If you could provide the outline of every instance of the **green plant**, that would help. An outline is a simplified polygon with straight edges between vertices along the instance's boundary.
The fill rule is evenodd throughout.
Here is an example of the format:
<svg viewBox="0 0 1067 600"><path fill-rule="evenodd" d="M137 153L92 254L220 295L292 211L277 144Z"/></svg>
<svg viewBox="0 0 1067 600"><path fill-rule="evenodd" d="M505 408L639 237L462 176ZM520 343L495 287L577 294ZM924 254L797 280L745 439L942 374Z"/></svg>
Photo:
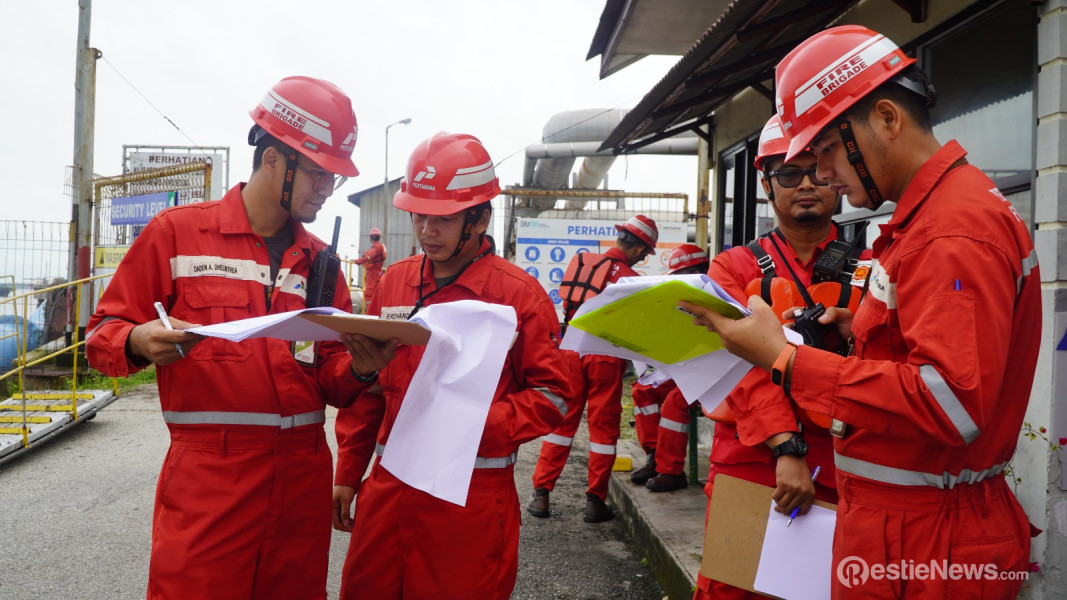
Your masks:
<svg viewBox="0 0 1067 600"><path fill-rule="evenodd" d="M118 386L120 391L126 389L142 385L156 382L156 374L154 366L150 366L138 372L127 378L118 378ZM90 370L80 377L78 385L79 389L111 389L112 386L111 377L106 376L95 370ZM66 385L70 384L70 380L66 380Z"/></svg>
<svg viewBox="0 0 1067 600"><path fill-rule="evenodd" d="M1042 426L1035 429L1031 423L1024 421L1021 430L1021 436L1034 442L1040 439L1042 444L1047 446L1056 458L1058 462L1062 463L1061 451L1067 444L1067 437L1061 437L1054 443L1047 435L1047 429ZM1013 468L1014 456L1004 471L1005 475L1009 479L1017 493L1018 486L1023 480Z"/></svg>

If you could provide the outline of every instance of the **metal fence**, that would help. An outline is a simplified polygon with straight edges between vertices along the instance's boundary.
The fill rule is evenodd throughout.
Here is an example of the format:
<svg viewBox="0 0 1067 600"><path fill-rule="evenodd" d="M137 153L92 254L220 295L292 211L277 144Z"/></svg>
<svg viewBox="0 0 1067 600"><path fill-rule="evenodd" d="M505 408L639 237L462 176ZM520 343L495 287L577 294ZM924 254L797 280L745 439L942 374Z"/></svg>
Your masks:
<svg viewBox="0 0 1067 600"><path fill-rule="evenodd" d="M5 220L0 222L0 299L67 279L68 272L70 223L38 221L15 221Z"/></svg>
<svg viewBox="0 0 1067 600"><path fill-rule="evenodd" d="M210 195L212 165L199 162L191 162L185 164L144 170L120 176L97 178L93 181L95 203L94 218L94 245L130 244L144 225L112 225L111 213L112 202L115 198L167 192L177 192L177 204L182 205L201 201Z"/></svg>

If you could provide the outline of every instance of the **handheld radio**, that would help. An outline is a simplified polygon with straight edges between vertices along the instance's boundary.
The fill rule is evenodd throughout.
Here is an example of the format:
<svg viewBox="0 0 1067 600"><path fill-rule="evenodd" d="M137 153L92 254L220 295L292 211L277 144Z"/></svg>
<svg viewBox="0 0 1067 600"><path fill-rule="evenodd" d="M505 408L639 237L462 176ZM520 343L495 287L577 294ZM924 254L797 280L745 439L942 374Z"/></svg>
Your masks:
<svg viewBox="0 0 1067 600"><path fill-rule="evenodd" d="M337 277L340 267L340 260L336 253L340 229L341 217L335 217L335 223L331 245L327 248L317 252L308 278L306 307L332 306L336 287Z"/></svg>

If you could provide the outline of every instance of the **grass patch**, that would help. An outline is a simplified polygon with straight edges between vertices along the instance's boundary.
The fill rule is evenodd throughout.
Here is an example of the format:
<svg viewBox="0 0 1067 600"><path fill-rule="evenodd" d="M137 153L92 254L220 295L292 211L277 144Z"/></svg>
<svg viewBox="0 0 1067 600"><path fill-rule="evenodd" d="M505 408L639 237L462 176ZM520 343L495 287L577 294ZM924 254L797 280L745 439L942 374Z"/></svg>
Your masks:
<svg viewBox="0 0 1067 600"><path fill-rule="evenodd" d="M148 365L150 366L126 378L118 378L118 387L120 391L142 385L156 382L156 373L154 365ZM79 389L112 389L112 378L105 375L91 368L87 373L83 374L78 385ZM67 383L69 386L69 379Z"/></svg>
<svg viewBox="0 0 1067 600"><path fill-rule="evenodd" d="M637 436L634 419L632 395L632 387L637 378L631 375L627 375L623 380L623 391L621 400L623 409L621 422L620 433L621 438L633 441L637 441Z"/></svg>

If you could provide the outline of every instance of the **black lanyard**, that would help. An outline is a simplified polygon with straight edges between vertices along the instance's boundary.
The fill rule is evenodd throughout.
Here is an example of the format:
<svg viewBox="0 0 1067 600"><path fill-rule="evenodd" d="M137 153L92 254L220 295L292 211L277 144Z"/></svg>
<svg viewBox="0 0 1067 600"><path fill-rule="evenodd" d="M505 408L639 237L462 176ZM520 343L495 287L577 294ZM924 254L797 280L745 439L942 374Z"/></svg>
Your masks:
<svg viewBox="0 0 1067 600"><path fill-rule="evenodd" d="M410 320L425 304L425 301L444 288L457 281L460 277L469 267L482 258L494 252L495 245L490 237L490 244L488 248L476 256L462 267L450 281L444 285L436 288L424 296L423 293L423 276L425 269L426 256L424 253L420 267L419 288L419 298L416 302L413 309L407 318Z"/></svg>

